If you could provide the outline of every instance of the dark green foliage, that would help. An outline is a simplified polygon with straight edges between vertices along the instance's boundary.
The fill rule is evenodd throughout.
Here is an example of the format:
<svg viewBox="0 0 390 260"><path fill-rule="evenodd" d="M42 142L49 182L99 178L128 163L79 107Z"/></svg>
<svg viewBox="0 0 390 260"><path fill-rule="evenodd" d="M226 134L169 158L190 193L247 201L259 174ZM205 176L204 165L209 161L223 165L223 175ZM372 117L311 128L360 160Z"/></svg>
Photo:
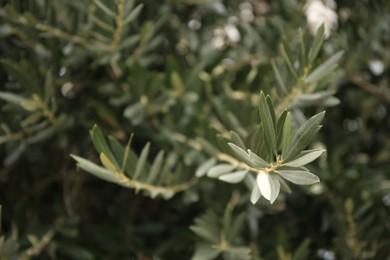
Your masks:
<svg viewBox="0 0 390 260"><path fill-rule="evenodd" d="M390 255L390 151L390 93L389 89L390 7L389 2L379 0L337 1L338 28L330 33L321 25L313 36L304 15L306 0L252 1L176 0L172 1L104 0L22 1L0 1L0 259L275 259L288 260L317 259L388 259Z"/></svg>

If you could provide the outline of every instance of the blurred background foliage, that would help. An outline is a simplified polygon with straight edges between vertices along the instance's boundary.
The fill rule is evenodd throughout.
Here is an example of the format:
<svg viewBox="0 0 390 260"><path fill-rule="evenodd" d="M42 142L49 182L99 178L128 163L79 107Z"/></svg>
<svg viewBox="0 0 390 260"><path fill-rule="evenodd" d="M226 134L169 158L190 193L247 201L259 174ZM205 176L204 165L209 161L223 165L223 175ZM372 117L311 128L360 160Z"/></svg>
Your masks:
<svg viewBox="0 0 390 260"><path fill-rule="evenodd" d="M177 259L208 259L198 255L207 248L195 226L215 222L212 227L228 237L232 247L223 254L209 250L210 258L233 259L388 259L390 255L390 115L389 67L390 63L390 4L384 0L337 1L338 27L325 39L316 59L305 64L303 60L314 40L310 34L304 12L305 1L291 0L268 1L264 0L243 1L186 0L164 1L45 0L25 1L0 1L0 116L0 202L2 206L0 259ZM272 205L263 200L254 206L248 204L248 192L241 184L233 185L205 178L169 200L153 199L93 177L78 170L69 154L78 154L93 161L98 160L88 134L94 124L123 143L134 133L132 147L138 154L149 140L152 144L150 154L156 155L159 150L172 151L181 163L183 178L191 178L199 164L207 159L207 154L193 149L187 142L196 138L213 139L216 131L225 136L231 129L244 137L257 121L257 105L260 89L271 96L277 104L275 112L280 113L286 107L292 109L296 124L327 107L324 125L314 146L327 149L327 153L309 167L320 176L321 184L303 188L293 187L293 194L283 195ZM316 67L341 50L345 51L334 74L316 81L314 85L299 83L300 75L307 75L305 68ZM297 85L302 87L293 99L286 98ZM298 70L291 70L286 57L290 57L292 66ZM283 83L289 92L283 93ZM318 94L308 98L305 94Z"/></svg>

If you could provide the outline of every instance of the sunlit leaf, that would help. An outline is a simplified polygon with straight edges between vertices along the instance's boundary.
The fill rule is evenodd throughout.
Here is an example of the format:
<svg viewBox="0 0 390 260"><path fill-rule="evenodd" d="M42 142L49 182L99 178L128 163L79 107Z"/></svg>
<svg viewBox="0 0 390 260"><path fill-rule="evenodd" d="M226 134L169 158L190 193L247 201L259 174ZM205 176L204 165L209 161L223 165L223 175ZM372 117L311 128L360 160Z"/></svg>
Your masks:
<svg viewBox="0 0 390 260"><path fill-rule="evenodd" d="M238 183L242 181L244 179L248 172L245 170L241 170L243 171L237 171L230 173L219 176L218 179L229 183Z"/></svg>
<svg viewBox="0 0 390 260"><path fill-rule="evenodd" d="M284 163L283 165L287 166L296 167L303 166L315 160L322 155L325 151L326 150L308 150L310 151L305 151L296 159L289 162Z"/></svg>
<svg viewBox="0 0 390 260"><path fill-rule="evenodd" d="M320 181L318 177L319 176L314 175L314 174L307 171L293 170L278 170L277 172L280 176L289 181L296 184L301 185L310 185L316 183Z"/></svg>

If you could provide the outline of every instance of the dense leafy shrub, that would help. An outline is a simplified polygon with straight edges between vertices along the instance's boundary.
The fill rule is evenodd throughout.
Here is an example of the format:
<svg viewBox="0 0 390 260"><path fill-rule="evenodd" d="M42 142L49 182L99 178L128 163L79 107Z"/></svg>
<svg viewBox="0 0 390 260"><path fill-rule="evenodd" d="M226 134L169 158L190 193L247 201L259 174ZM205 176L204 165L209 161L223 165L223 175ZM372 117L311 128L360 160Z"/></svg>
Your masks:
<svg viewBox="0 0 390 260"><path fill-rule="evenodd" d="M0 173L0 199L2 219L0 243L0 258L7 259L200 259L387 259L390 255L390 224L389 219L390 189L389 86L390 10L387 1L330 1L266 0L248 1L179 0L158 2L127 0L109 0L19 1L0 1L0 52L0 152L2 167Z"/></svg>

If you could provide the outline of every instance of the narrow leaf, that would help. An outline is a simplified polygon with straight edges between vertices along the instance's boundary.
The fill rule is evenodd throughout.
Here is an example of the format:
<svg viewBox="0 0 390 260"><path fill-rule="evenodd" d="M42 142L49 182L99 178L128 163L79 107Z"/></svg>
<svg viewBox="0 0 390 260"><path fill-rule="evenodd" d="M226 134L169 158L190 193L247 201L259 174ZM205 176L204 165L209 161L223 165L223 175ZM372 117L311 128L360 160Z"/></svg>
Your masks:
<svg viewBox="0 0 390 260"><path fill-rule="evenodd" d="M251 194L250 200L253 205L255 205L260 198L261 197L261 193L259 188L257 182L254 182L254 183Z"/></svg>
<svg viewBox="0 0 390 260"><path fill-rule="evenodd" d="M309 52L309 64L313 63L313 62L317 56L320 49L322 45L324 38L324 24L322 24L320 28L319 28L317 32L314 40Z"/></svg>
<svg viewBox="0 0 390 260"><path fill-rule="evenodd" d="M275 126L275 122L270 110L265 96L263 92L261 92L260 96L259 109L260 117L264 131L264 134L267 141L269 141L270 147L271 145L270 149L276 156L276 143Z"/></svg>
<svg viewBox="0 0 390 260"><path fill-rule="evenodd" d="M296 167L303 166L315 160L322 155L325 151L326 150L312 150L308 151L304 151L302 155L301 153L301 156L294 160L289 162L284 163L283 165L292 167Z"/></svg>
<svg viewBox="0 0 390 260"><path fill-rule="evenodd" d="M97 125L94 125L90 133L92 141L96 149L99 153L104 153L107 157L113 164L117 169L121 169L120 168L114 156L109 147L103 134L100 129Z"/></svg>
<svg viewBox="0 0 390 260"><path fill-rule="evenodd" d="M99 0L93 0L93 1L96 5L97 6L104 12L108 15L112 17L115 17L116 15L115 13L102 2Z"/></svg>
<svg viewBox="0 0 390 260"><path fill-rule="evenodd" d="M276 172L283 178L293 183L300 185L310 185L316 183L320 181L318 177L319 176L314 175L314 174L307 171L291 170L280 170Z"/></svg>
<svg viewBox="0 0 390 260"><path fill-rule="evenodd" d="M282 155L284 155L288 150L290 146L291 142L291 114L289 111L286 116L286 117L283 128L282 141Z"/></svg>
<svg viewBox="0 0 390 260"><path fill-rule="evenodd" d="M231 134L231 138L232 142L238 146L240 148L244 150L246 150L246 147L243 140L242 139L236 132L232 131L230 132Z"/></svg>
<svg viewBox="0 0 390 260"><path fill-rule="evenodd" d="M344 51L340 51L333 55L326 61L309 74L304 81L306 84L315 82L319 80L325 76L336 68L339 61L344 53Z"/></svg>
<svg viewBox="0 0 390 260"><path fill-rule="evenodd" d="M272 205L274 201L275 201L279 194L280 190L280 183L278 179L274 176L273 175L275 174L268 174L270 186L270 191L271 193L270 198L270 202Z"/></svg>
<svg viewBox="0 0 390 260"><path fill-rule="evenodd" d="M240 171L237 171L230 173L219 176L218 179L232 184L241 182L244 179L248 172L244 170Z"/></svg>
<svg viewBox="0 0 390 260"><path fill-rule="evenodd" d="M94 175L99 178L113 183L120 184L120 183L115 177L112 173L112 172L90 161L78 156L71 154L70 156L77 161L77 166L86 171Z"/></svg>
<svg viewBox="0 0 390 260"><path fill-rule="evenodd" d="M298 79L298 76L296 71L292 64L292 63L289 57L283 44L281 45L280 46L280 51L282 56L286 63L287 67L290 71L290 73L295 77L293 78Z"/></svg>
<svg viewBox="0 0 390 260"><path fill-rule="evenodd" d="M216 259L216 258L221 252L221 250L216 248L212 248L208 243L201 243L196 246L194 255L192 256L191 260L211 260Z"/></svg>
<svg viewBox="0 0 390 260"><path fill-rule="evenodd" d="M265 168L269 166L270 166L270 164L256 154L252 152L252 151L248 149L249 157L250 159L254 164L256 168Z"/></svg>
<svg viewBox="0 0 390 260"><path fill-rule="evenodd" d="M150 143L148 142L142 150L137 164L136 167L133 178L136 179L138 179L141 173L144 169L144 168L149 151L150 147Z"/></svg>
<svg viewBox="0 0 390 260"><path fill-rule="evenodd" d="M278 68L274 60L271 60L271 65L275 75L277 83L278 83L277 85L278 89L281 94L285 94L288 93L287 88L285 84Z"/></svg>
<svg viewBox="0 0 390 260"><path fill-rule="evenodd" d="M242 149L236 145L232 143L228 143L228 144L231 148L234 154L235 155L242 161L249 165L249 166L253 167L257 166L250 160L250 158L249 154Z"/></svg>
<svg viewBox="0 0 390 260"><path fill-rule="evenodd" d="M211 167L215 165L217 161L215 160L217 159L214 158L210 159L205 162L198 167L195 173L195 176L199 178L200 177L204 176Z"/></svg>
<svg viewBox="0 0 390 260"><path fill-rule="evenodd" d="M221 164L214 166L211 168L209 170L207 174L208 177L213 178L217 178L222 175L230 172L233 170L234 170L235 167L229 164Z"/></svg>
<svg viewBox="0 0 390 260"><path fill-rule="evenodd" d="M283 132L284 124L288 113L287 109L286 111L285 109L279 117L276 124L276 132L277 136L276 137L277 141L277 145L278 149L280 147L282 143Z"/></svg>
<svg viewBox="0 0 390 260"><path fill-rule="evenodd" d="M126 146L122 161L121 170L122 171L126 171L124 170L128 168L127 165L130 154L130 147L132 142L133 136L133 134L131 134L128 142Z"/></svg>
<svg viewBox="0 0 390 260"><path fill-rule="evenodd" d="M296 134L295 134L287 151L283 157L284 161L288 162L289 161L296 158L297 155L308 145L312 138L319 128L319 126L324 117L325 113L325 111L315 115L306 121L298 130Z"/></svg>
<svg viewBox="0 0 390 260"><path fill-rule="evenodd" d="M140 4L134 8L127 16L124 20L123 23L124 24L131 23L134 19L138 17L143 7L143 4Z"/></svg>
<svg viewBox="0 0 390 260"><path fill-rule="evenodd" d="M147 177L146 183L152 183L157 177L157 176L161 169L164 157L164 152L162 151L160 151L156 157L153 163L149 172L148 179Z"/></svg>
<svg viewBox="0 0 390 260"><path fill-rule="evenodd" d="M100 153L100 160L104 167L109 170L113 172L118 172L118 170L114 165L107 157L104 153Z"/></svg>

